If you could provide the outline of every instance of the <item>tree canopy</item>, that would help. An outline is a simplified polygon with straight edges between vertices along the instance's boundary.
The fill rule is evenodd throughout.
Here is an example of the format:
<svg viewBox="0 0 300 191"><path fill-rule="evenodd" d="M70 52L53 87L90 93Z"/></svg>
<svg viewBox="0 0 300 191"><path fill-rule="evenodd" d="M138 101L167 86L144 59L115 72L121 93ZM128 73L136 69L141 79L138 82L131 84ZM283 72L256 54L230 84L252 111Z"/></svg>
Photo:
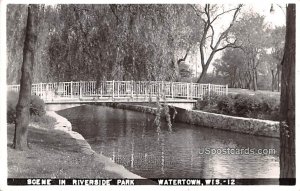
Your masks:
<svg viewBox="0 0 300 191"><path fill-rule="evenodd" d="M193 73L187 59L195 56L198 52L200 56L199 63L201 67L200 75L196 77L195 81L202 82L209 67L216 67L215 71L221 71L221 67L211 66L217 52L222 52L223 56L219 64L231 64L230 69L234 64L236 68L235 77L231 76L231 86L249 88L266 87L261 85L262 78L272 80L274 89L279 89L280 63L284 41L284 27L269 29L265 26L264 17L256 13L250 12L245 13L241 11L245 6L241 5L234 5L230 6L207 4L202 5L146 4L141 5L115 4L91 5L64 4L52 6L42 5L38 13L37 46L35 53L35 63L33 75L33 82L45 82L85 80L159 80L178 81L184 78L191 78ZM26 20L26 5L7 5L7 83L12 84L18 83L20 78L20 68L22 61L23 44L25 35L24 31ZM222 28L218 28L223 22L225 17L229 18ZM238 78L238 75L247 77L243 80ZM239 58L247 62L240 63ZM240 57L235 59L231 54ZM220 78L225 76L224 70L223 75L219 75ZM233 74L227 71L227 75ZM268 74L263 78L262 74Z"/></svg>

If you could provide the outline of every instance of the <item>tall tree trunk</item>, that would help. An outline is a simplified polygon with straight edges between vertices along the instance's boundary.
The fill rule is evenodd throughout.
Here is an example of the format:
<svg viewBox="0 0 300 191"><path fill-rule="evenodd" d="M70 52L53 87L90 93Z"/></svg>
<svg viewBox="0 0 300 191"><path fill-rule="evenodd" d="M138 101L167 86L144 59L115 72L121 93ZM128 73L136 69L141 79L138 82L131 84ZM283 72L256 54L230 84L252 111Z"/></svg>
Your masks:
<svg viewBox="0 0 300 191"><path fill-rule="evenodd" d="M202 82L205 77L206 77L208 66L204 65L202 68L202 71L200 76L197 81L197 83L198 83Z"/></svg>
<svg viewBox="0 0 300 191"><path fill-rule="evenodd" d="M32 75L34 60L34 51L36 39L35 26L35 15L38 9L38 5L28 5L28 11L27 22L24 46L23 51L23 61L21 71L22 72L20 82L20 86L19 99L16 108L16 119L14 139L14 148L20 150L25 150L28 148L27 141L27 136L28 132L27 128L29 123L30 117L30 109L29 111L30 105L31 90L32 80Z"/></svg>
<svg viewBox="0 0 300 191"><path fill-rule="evenodd" d="M275 80L276 76L274 75L274 71L272 68L271 72L272 78L271 84L271 88L272 92L274 92Z"/></svg>
<svg viewBox="0 0 300 191"><path fill-rule="evenodd" d="M255 68L253 70L253 90L256 91L257 89L257 72Z"/></svg>
<svg viewBox="0 0 300 191"><path fill-rule="evenodd" d="M281 75L281 69L280 65L278 65L277 70L277 78L278 76L277 83L277 89L280 93L280 89Z"/></svg>
<svg viewBox="0 0 300 191"><path fill-rule="evenodd" d="M290 4L287 6L286 35L285 43L284 56L282 62L282 72L281 87L280 110L280 178L295 178L295 14L296 8L295 4ZM294 179L280 179L280 184L295 184Z"/></svg>

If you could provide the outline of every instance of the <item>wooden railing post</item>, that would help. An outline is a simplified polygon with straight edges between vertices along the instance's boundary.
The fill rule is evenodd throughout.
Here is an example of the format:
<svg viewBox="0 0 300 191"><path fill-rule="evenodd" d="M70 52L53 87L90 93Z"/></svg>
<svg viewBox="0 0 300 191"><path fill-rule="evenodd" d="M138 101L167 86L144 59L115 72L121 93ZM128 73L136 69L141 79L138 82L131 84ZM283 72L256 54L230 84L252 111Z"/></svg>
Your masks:
<svg viewBox="0 0 300 191"><path fill-rule="evenodd" d="M41 82L40 84L39 82L39 92L38 96L41 97L42 91L41 92L42 86Z"/></svg>
<svg viewBox="0 0 300 191"><path fill-rule="evenodd" d="M174 93L173 82L170 83L171 87L171 98L174 98Z"/></svg>
<svg viewBox="0 0 300 191"><path fill-rule="evenodd" d="M186 87L187 99L189 99L189 98L190 94L189 96L190 90L189 92L189 87L188 83L186 83Z"/></svg>
<svg viewBox="0 0 300 191"><path fill-rule="evenodd" d="M117 81L117 93L118 97L120 97L120 93L119 90L120 92L120 88L119 85L120 87L120 82Z"/></svg>
<svg viewBox="0 0 300 191"><path fill-rule="evenodd" d="M134 87L133 80L131 80L131 97L133 100L133 89Z"/></svg>
<svg viewBox="0 0 300 191"><path fill-rule="evenodd" d="M81 100L82 96L82 82L80 80L79 85L79 97Z"/></svg>
<svg viewBox="0 0 300 191"><path fill-rule="evenodd" d="M48 82L46 85L46 92L45 90L46 95L45 100L49 99L48 98Z"/></svg>
<svg viewBox="0 0 300 191"><path fill-rule="evenodd" d="M208 84L208 94L210 98L211 85L212 84Z"/></svg>
<svg viewBox="0 0 300 191"><path fill-rule="evenodd" d="M163 99L165 99L165 90L164 81L161 81L161 90Z"/></svg>
<svg viewBox="0 0 300 191"><path fill-rule="evenodd" d="M71 98L73 98L73 82L71 80L70 87Z"/></svg>
<svg viewBox="0 0 300 191"><path fill-rule="evenodd" d="M228 95L228 84L226 84L226 87L225 94Z"/></svg>
<svg viewBox="0 0 300 191"><path fill-rule="evenodd" d="M160 97L160 85L158 81L157 80L156 85L158 89L158 97Z"/></svg>
<svg viewBox="0 0 300 191"><path fill-rule="evenodd" d="M147 98L148 90L148 86L146 82L144 83L145 97L145 101Z"/></svg>
<svg viewBox="0 0 300 191"><path fill-rule="evenodd" d="M193 93L192 82L190 82L190 99L193 99Z"/></svg>
<svg viewBox="0 0 300 191"><path fill-rule="evenodd" d="M114 100L114 79L112 82L112 100Z"/></svg>

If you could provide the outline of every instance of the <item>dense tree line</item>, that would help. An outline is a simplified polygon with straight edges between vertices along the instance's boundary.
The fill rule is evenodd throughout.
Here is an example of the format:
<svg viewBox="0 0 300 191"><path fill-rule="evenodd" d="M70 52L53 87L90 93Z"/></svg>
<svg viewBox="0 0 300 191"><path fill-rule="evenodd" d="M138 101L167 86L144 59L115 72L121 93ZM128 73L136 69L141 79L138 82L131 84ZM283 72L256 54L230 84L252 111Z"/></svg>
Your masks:
<svg viewBox="0 0 300 191"><path fill-rule="evenodd" d="M38 46L35 56L36 64L33 78L34 82L80 80L161 80L178 80L180 76L180 65L184 56L176 56L188 49L199 37L201 29L201 23L190 6L186 5L58 5L56 6L45 6L39 11ZM24 30L26 11L23 5L8 5L8 19L8 62L7 75L8 83L18 83L20 76L19 70L22 57L21 57L24 38Z"/></svg>

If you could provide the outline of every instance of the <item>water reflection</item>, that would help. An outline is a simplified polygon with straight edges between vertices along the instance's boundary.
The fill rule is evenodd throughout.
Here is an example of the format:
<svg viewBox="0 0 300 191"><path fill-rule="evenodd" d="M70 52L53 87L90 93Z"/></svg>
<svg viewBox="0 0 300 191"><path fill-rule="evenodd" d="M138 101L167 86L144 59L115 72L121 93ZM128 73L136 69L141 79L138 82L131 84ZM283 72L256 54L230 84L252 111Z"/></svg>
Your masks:
<svg viewBox="0 0 300 191"><path fill-rule="evenodd" d="M161 124L161 131L158 135L154 123L154 116L142 113L111 108L100 106L94 106L89 105L63 110L58 113L69 119L73 125L73 129L82 134L96 151L112 158L114 161L123 165L130 170L144 177L157 177L178 178L182 177L207 178L215 177L222 178L278 178L279 174L278 153L279 155L279 140L277 139L247 135L207 128L203 128L179 123L174 125L171 133L166 123ZM214 154L204 155L199 154L200 149L209 148L275 148L278 152L273 155L222 155Z"/></svg>

